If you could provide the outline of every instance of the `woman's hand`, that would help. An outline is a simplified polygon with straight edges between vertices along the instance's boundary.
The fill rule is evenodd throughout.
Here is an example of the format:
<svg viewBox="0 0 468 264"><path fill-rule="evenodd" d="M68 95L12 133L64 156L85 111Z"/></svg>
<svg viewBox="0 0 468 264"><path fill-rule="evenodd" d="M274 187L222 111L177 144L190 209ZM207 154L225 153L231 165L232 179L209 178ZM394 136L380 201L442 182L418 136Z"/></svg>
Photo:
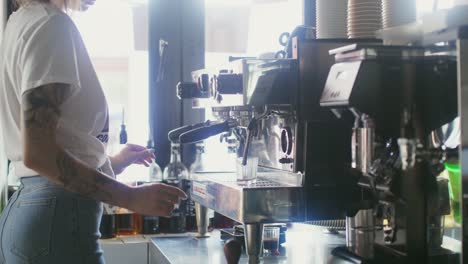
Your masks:
<svg viewBox="0 0 468 264"><path fill-rule="evenodd" d="M142 146L131 144L127 144L118 154L110 158L113 170L115 174L119 174L125 170L129 165L134 164L140 164L149 167L152 162L154 155L152 151Z"/></svg>
<svg viewBox="0 0 468 264"><path fill-rule="evenodd" d="M141 185L143 186L132 187L132 191L129 196L128 203L128 209L144 215L170 217L173 210L179 203L182 200L187 199L187 195L180 189L169 185L156 183L158 184Z"/></svg>

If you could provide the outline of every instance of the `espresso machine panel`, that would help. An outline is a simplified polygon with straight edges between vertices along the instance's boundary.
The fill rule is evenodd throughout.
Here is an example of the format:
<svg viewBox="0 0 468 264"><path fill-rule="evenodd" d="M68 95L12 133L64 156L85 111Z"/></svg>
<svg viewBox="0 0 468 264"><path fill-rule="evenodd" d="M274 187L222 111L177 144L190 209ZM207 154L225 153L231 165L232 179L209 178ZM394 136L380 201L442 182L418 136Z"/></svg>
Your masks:
<svg viewBox="0 0 468 264"><path fill-rule="evenodd" d="M345 63L337 63L331 67L321 99L320 106L327 106L331 105L336 107L341 106L346 107L351 104L351 94L354 86L358 77L361 67L362 61L355 61L357 62Z"/></svg>
<svg viewBox="0 0 468 264"><path fill-rule="evenodd" d="M297 61L293 59L283 59L274 61L248 65L247 82L245 94L246 104L255 106L291 104L297 92Z"/></svg>
<svg viewBox="0 0 468 264"><path fill-rule="evenodd" d="M370 260L379 263L451 263L459 258L457 254L442 247L443 227L443 217L448 214L447 181L438 177L443 169L443 162L448 153L446 148L429 144L429 132L456 118L456 111L452 104L456 95L455 69L453 59L448 56L426 56L423 48L402 46L351 45L331 52L335 57L336 63L331 69L321 99L321 105L332 110L337 119L347 122L346 115L351 114L354 118L351 140L351 167L362 193L360 198L349 203L346 211L347 245L343 250L336 250L336 254L342 256L356 255L362 260ZM430 110L432 105L437 111Z"/></svg>
<svg viewBox="0 0 468 264"><path fill-rule="evenodd" d="M261 233L256 233L263 224L270 223L344 219L347 206L354 197L359 196L357 181L350 171L351 157L351 140L353 120L350 115L339 120L326 109L320 108L320 100L330 68L335 61L328 54L329 50L351 43L353 40L311 39L293 38L292 43L292 59L263 60L243 59L224 66L222 71L202 70L194 72L192 88L196 86L201 91L208 91L205 87L209 86L209 96L192 97L193 107L211 108L216 119L200 128L186 132L180 136L181 143L193 143L193 139L204 140L200 135L217 136L209 130L222 124L228 129L216 130L224 133L219 135L222 142L229 142L229 150L237 154L233 156L238 166L244 166L251 157L258 159L257 180L247 184L236 181L236 173L227 173L199 174L194 181L191 193L194 200L201 205L211 208L245 225L249 258L257 257ZM228 93L219 87L226 84L215 81L223 74L230 74L229 80L236 84L228 87L240 88L238 77L242 76L242 92Z"/></svg>
<svg viewBox="0 0 468 264"><path fill-rule="evenodd" d="M261 137L261 141L254 141L252 148L259 160L259 165L266 168L270 168L289 172L293 172L297 171L295 165L295 157L297 157L296 149L296 142L297 123L293 116L284 116L282 117L274 115L262 121L260 131Z"/></svg>

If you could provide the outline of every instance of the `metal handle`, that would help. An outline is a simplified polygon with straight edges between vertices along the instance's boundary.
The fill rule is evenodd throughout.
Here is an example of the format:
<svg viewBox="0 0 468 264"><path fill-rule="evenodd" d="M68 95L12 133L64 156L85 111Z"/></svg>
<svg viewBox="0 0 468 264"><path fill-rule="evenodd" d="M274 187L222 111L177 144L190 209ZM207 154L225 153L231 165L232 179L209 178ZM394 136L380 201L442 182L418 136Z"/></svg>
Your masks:
<svg viewBox="0 0 468 264"><path fill-rule="evenodd" d="M197 228L198 232L196 236L199 238L209 237L208 228L209 224L208 213L208 208L199 204L200 203L195 202L195 208L196 216Z"/></svg>
<svg viewBox="0 0 468 264"><path fill-rule="evenodd" d="M188 144L193 143L204 140L212 136L217 135L221 133L229 131L231 128L235 126L236 125L233 125L232 121L229 120L224 122L215 124L208 124L181 134L179 138L181 144Z"/></svg>
<svg viewBox="0 0 468 264"><path fill-rule="evenodd" d="M285 47L286 46L287 46L291 36L289 32L284 32L281 34L280 35L278 40L280 45Z"/></svg>
<svg viewBox="0 0 468 264"><path fill-rule="evenodd" d="M180 141L179 140L180 135L187 132L201 127L208 126L211 124L211 121L208 120L208 121L200 123L189 125L188 125L172 130L168 133L168 137L169 141L174 142Z"/></svg>

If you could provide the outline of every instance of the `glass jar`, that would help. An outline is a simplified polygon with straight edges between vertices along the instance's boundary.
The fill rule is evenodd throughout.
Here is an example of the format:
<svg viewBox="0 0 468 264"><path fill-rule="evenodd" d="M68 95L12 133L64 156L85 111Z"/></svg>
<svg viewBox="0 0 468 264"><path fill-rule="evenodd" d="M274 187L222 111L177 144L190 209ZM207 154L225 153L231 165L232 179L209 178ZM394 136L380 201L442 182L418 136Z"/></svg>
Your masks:
<svg viewBox="0 0 468 264"><path fill-rule="evenodd" d="M159 217L155 216L143 215L142 218L142 229L141 233L144 234L155 234L159 233ZM160 167L156 162L154 159L153 161L150 165L149 169L148 182L149 184L156 183L161 183L163 179L163 175L162 171Z"/></svg>
<svg viewBox="0 0 468 264"><path fill-rule="evenodd" d="M164 170L163 175L163 180L165 183L178 185L182 179L188 179L189 174L188 170L185 165L181 162L180 145L179 143L171 143L171 157L170 162L166 167Z"/></svg>
<svg viewBox="0 0 468 264"><path fill-rule="evenodd" d="M171 158L169 163L164 170L163 175L163 182L169 185L177 187L183 190L187 193L186 185L189 181L188 180L189 174L188 170L181 160L180 144L172 142L171 145ZM187 231L187 221L186 217L189 210L189 199L180 202L179 207L174 209L170 218L160 218L159 221L160 233L182 233Z"/></svg>
<svg viewBox="0 0 468 264"><path fill-rule="evenodd" d="M191 164L190 169L190 179L192 180L196 180L197 178L197 173L203 172L207 170L206 169L203 160L203 155L205 151L205 148L203 143L197 143L196 146L196 152L195 161Z"/></svg>
<svg viewBox="0 0 468 264"><path fill-rule="evenodd" d="M153 183L158 182L162 182L163 178L163 174L161 169L159 165L157 164L155 160L152 160L154 161L150 164L149 171L148 182Z"/></svg>

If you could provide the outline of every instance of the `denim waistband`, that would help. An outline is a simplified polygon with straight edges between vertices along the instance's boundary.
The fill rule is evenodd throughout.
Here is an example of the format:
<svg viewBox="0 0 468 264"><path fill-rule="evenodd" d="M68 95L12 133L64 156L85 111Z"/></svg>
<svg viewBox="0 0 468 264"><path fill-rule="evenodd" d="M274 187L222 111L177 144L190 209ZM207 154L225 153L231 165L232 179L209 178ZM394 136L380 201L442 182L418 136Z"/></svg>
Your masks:
<svg viewBox="0 0 468 264"><path fill-rule="evenodd" d="M95 204L100 204L101 202L74 192L67 190L63 187L51 181L47 178L43 176L29 176L21 178L21 183L20 187L18 191L18 196L21 197L40 195L41 196L54 196L60 199L66 199L64 200L73 199L77 199L80 201L84 201L87 207L95 208Z"/></svg>

